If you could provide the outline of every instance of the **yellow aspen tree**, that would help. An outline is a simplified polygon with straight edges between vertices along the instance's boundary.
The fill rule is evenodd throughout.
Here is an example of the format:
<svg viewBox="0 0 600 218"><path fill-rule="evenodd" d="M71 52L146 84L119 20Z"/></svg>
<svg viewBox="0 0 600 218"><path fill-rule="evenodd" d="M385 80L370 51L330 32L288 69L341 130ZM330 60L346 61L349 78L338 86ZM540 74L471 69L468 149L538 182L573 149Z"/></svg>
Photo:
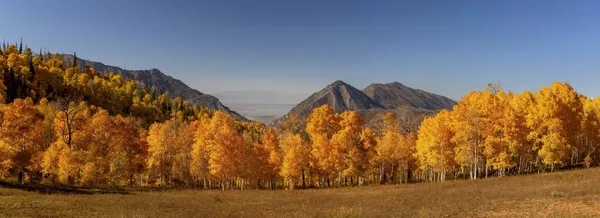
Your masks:
<svg viewBox="0 0 600 218"><path fill-rule="evenodd" d="M362 148L364 149L367 160L366 175L364 176L378 175L379 171L379 166L380 166L377 154L377 142L375 134L370 127L365 127L361 132L361 136L360 134ZM360 184L364 183L367 179L363 179Z"/></svg>
<svg viewBox="0 0 600 218"><path fill-rule="evenodd" d="M147 139L149 147L148 148L148 152L147 167L151 175L158 175L159 179L159 184L163 184L166 177L170 175L169 169L170 161L171 163L169 152L167 147L170 142L168 140L168 135L167 135L169 131L165 130L167 128L167 124L155 123L150 126Z"/></svg>
<svg viewBox="0 0 600 218"><path fill-rule="evenodd" d="M524 171L529 171L529 166L534 163L537 155L537 150L533 145L533 143L528 136L532 130L527 125L528 114L532 113L534 102L533 94L529 92L525 91L524 92L513 96L507 106L504 113L504 124L503 129L504 139L508 144L511 156L516 157L518 169L517 172L519 174Z"/></svg>
<svg viewBox="0 0 600 218"><path fill-rule="evenodd" d="M536 108L538 118L541 122L540 128L536 128L540 136L537 141L542 145L538 153L544 164L550 165L551 169L556 165L560 165L569 161L569 157L572 163L578 152L577 151L579 134L581 126L581 118L583 110L583 106L579 97L575 90L567 83L554 82L550 88L545 86L538 92Z"/></svg>
<svg viewBox="0 0 600 218"><path fill-rule="evenodd" d="M303 141L300 135L296 134L287 133L282 137L281 144L283 155L282 166L280 174L285 180L289 188L291 189L295 188L296 184L303 179L305 167L309 164L310 153L310 149ZM306 184L302 184L303 186Z"/></svg>
<svg viewBox="0 0 600 218"><path fill-rule="evenodd" d="M498 90L492 97L489 105L485 109L487 110L486 137L484 144L484 149L483 153L486 157L486 178L488 174L487 168L491 167L498 171L498 176L503 176L506 170L516 165L513 161L509 143L505 136L504 127L506 124L506 110L509 105L513 95L512 93L506 93L502 90Z"/></svg>
<svg viewBox="0 0 600 218"><path fill-rule="evenodd" d="M419 161L421 169L429 173L430 180L435 180L444 181L446 178L446 174L451 172L456 168L455 155L455 148L456 146L452 140L454 136L454 132L451 125L453 118L450 111L442 110L434 117L426 117L423 121L418 132L418 139L416 142L416 156ZM434 175L434 172L438 173L438 177Z"/></svg>
<svg viewBox="0 0 600 218"><path fill-rule="evenodd" d="M327 105L322 105L322 106L314 109L307 119L307 124L306 131L312 143L312 147L311 154L314 159L317 170L321 172L320 184L321 186L325 185L325 179L327 182L327 186L331 186L330 180L335 176L339 174L343 160L343 151L340 151L340 147L333 147L337 144L331 143L331 139L335 133L339 131L340 127L340 116L334 112L332 108Z"/></svg>
<svg viewBox="0 0 600 218"><path fill-rule="evenodd" d="M486 134L485 133L487 121L488 123L487 111L486 107L490 106L493 94L487 91L477 92L473 91L463 97L456 107L454 107L453 112L454 117L453 128L455 134L452 140L456 144L455 155L455 160L461 167L469 169L470 179L477 179L482 170L484 163L483 151Z"/></svg>
<svg viewBox="0 0 600 218"><path fill-rule="evenodd" d="M192 147L191 156L190 172L192 176L196 179L196 183L199 185L201 179L202 181L202 185L205 189L208 185L207 182L209 174L209 146L213 143L214 139L215 132L217 129L211 126L211 118L206 114L202 114L196 122L197 129L195 135L195 142Z"/></svg>
<svg viewBox="0 0 600 218"><path fill-rule="evenodd" d="M175 118L162 123L156 123L151 126L148 135L147 141L149 146L148 151L149 156L147 163L149 169L159 180L160 185L166 183L171 185L175 182L182 182L186 183L190 177L189 172L191 159L190 155L194 141L195 126L190 125L179 119Z"/></svg>
<svg viewBox="0 0 600 218"><path fill-rule="evenodd" d="M395 182L394 180L396 176L395 171L400 163L400 161L412 155L407 149L405 136L399 126L395 114L391 113L386 113L383 120L384 124L383 134L377 139L377 145L376 149L380 163L380 183L383 183L387 181L386 168L389 168L391 182Z"/></svg>
<svg viewBox="0 0 600 218"><path fill-rule="evenodd" d="M325 104L314 109L312 113L307 117L307 124L306 131L311 139L315 136L320 135L324 136L329 139L340 129L340 121L341 119L339 115L334 112L333 108L329 107L329 106Z"/></svg>
<svg viewBox="0 0 600 218"><path fill-rule="evenodd" d="M362 128L364 124L364 122L360 116L355 111L345 111L339 116L341 117L340 126L341 130L332 137L332 140L343 154L344 154L342 167L343 167L342 175L350 177L351 184L354 184L354 177L358 182L358 177L363 177L369 164L366 154L366 150L363 146L361 139Z"/></svg>
<svg viewBox="0 0 600 218"><path fill-rule="evenodd" d="M583 114L581 124L582 125L581 130L582 139L581 144L581 153L585 156L584 163L587 167L591 166L595 158L597 163L597 158L598 148L600 141L600 98L593 99L582 96Z"/></svg>
<svg viewBox="0 0 600 218"><path fill-rule="evenodd" d="M106 183L108 180L108 174L110 170L110 162L109 153L111 149L112 140L115 136L113 129L118 127L114 126L111 117L106 110L100 109L99 111L93 114L83 130L84 134L88 136L87 143L78 148L81 155L79 163L83 168L81 177L81 182L83 185L92 186L96 184Z"/></svg>
<svg viewBox="0 0 600 218"><path fill-rule="evenodd" d="M406 179L407 183L409 183L413 181L413 177L414 171L416 171L419 167L417 157L416 159L417 145L418 135L415 133L410 132L406 137L406 147L407 145L409 155L406 157L407 161L407 168Z"/></svg>
<svg viewBox="0 0 600 218"><path fill-rule="evenodd" d="M216 180L226 184L233 185L229 182L239 177L242 172L240 172L240 168L242 165L242 155L241 151L245 145L244 144L244 140L240 135L233 119L230 115L217 111L212 118L210 126L215 130L214 135L214 140L208 145L209 155L209 168L210 176Z"/></svg>
<svg viewBox="0 0 600 218"><path fill-rule="evenodd" d="M262 147L267 155L269 175L270 179L270 188L274 188L274 183L280 174L283 160L283 156L281 148L279 144L279 140L278 135L275 129L271 128L266 128L262 135Z"/></svg>

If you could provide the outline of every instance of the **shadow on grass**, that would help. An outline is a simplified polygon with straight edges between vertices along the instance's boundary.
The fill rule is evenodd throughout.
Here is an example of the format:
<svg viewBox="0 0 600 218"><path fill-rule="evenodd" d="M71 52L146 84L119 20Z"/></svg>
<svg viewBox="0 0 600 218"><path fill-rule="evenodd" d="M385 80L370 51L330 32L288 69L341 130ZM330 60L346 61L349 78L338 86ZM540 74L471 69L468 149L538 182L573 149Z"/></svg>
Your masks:
<svg viewBox="0 0 600 218"><path fill-rule="evenodd" d="M87 195L96 194L133 194L127 190L115 189L108 190L102 189L83 189L67 187L54 186L39 184L33 184L19 185L4 181L0 181L0 188L4 188L17 189L30 192L34 192L42 194L89 194Z"/></svg>

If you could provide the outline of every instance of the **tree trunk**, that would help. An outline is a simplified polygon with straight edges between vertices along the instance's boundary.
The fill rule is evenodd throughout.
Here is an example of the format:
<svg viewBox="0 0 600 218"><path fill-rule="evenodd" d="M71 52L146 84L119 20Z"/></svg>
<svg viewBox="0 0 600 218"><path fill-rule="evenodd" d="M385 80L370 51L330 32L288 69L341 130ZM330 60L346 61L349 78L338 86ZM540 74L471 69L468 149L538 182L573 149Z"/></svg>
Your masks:
<svg viewBox="0 0 600 218"><path fill-rule="evenodd" d="M19 168L18 177L18 184L21 186L25 185L24 184L24 167L20 166Z"/></svg>
<svg viewBox="0 0 600 218"><path fill-rule="evenodd" d="M304 171L305 171L303 166L302 171L302 189L305 189L305 175Z"/></svg>
<svg viewBox="0 0 600 218"><path fill-rule="evenodd" d="M397 168L393 165L392 164L390 178L390 183L394 184L395 182L395 176L396 178L395 172L395 168Z"/></svg>
<svg viewBox="0 0 600 218"><path fill-rule="evenodd" d="M380 168L380 184L384 184L385 180L385 171L383 163Z"/></svg>

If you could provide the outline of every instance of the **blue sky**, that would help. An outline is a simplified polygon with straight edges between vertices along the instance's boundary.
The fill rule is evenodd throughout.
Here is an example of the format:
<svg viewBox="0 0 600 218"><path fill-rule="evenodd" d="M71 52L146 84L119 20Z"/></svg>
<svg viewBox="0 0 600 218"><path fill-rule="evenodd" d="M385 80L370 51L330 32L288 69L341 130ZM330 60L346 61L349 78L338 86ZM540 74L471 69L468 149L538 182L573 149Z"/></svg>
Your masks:
<svg viewBox="0 0 600 218"><path fill-rule="evenodd" d="M0 17L0 36L11 42L17 42L21 36L31 48L49 48L52 52L77 53L81 57L134 69L156 68L185 82L192 87L207 93L236 90L256 89L293 92L297 96L307 96L337 79L343 80L361 89L371 83L398 81L409 86L445 95L457 100L473 89L482 89L488 82L500 80L505 88L514 91L535 90L554 81L569 81L577 90L588 96L600 96L600 1L326 1L108 1L23 1L3 1Z"/></svg>

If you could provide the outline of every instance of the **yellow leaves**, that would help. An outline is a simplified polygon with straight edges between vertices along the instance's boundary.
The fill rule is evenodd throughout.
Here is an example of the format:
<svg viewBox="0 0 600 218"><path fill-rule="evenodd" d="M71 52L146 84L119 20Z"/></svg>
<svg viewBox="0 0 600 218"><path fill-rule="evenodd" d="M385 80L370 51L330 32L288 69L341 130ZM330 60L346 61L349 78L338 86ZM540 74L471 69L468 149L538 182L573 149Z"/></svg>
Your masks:
<svg viewBox="0 0 600 218"><path fill-rule="evenodd" d="M295 180L299 179L302 174L303 168L308 164L310 152L308 146L306 146L302 140L301 136L298 134L291 134L289 133L284 135L281 141L281 146L283 150L283 159L282 168L280 174L283 177L287 180Z"/></svg>
<svg viewBox="0 0 600 218"><path fill-rule="evenodd" d="M12 53L8 55L7 62L7 66L14 71L15 71L20 68L20 58L18 54L16 53Z"/></svg>
<svg viewBox="0 0 600 218"><path fill-rule="evenodd" d="M539 154L545 164L558 164L562 163L569 153L569 149L573 148L577 149L579 132L581 128L581 122L584 110L580 97L568 83L562 83L554 82L551 87L543 87L536 96L536 108L537 113L534 117L537 123L529 123L534 131L538 142L542 144Z"/></svg>
<svg viewBox="0 0 600 218"><path fill-rule="evenodd" d="M454 132L451 125L453 121L450 112L446 110L443 110L434 117L426 117L422 123L418 132L418 139L416 142L416 156L421 165L421 168L426 169L430 167L437 172L445 172L455 167L455 145L451 140L454 136Z"/></svg>
<svg viewBox="0 0 600 218"><path fill-rule="evenodd" d="M314 109L312 114L309 115L307 119L307 125L306 130L311 138L315 137L318 135L323 135L328 138L331 138L335 132L337 132L340 128L339 120L340 122L340 116L334 112L332 108L325 104L320 107Z"/></svg>
<svg viewBox="0 0 600 218"><path fill-rule="evenodd" d="M268 154L268 162L272 171L274 175L279 174L281 169L282 159L282 155L281 150L279 146L279 141L278 136L275 130L276 129L268 128L263 132L262 141L263 145L262 146Z"/></svg>

